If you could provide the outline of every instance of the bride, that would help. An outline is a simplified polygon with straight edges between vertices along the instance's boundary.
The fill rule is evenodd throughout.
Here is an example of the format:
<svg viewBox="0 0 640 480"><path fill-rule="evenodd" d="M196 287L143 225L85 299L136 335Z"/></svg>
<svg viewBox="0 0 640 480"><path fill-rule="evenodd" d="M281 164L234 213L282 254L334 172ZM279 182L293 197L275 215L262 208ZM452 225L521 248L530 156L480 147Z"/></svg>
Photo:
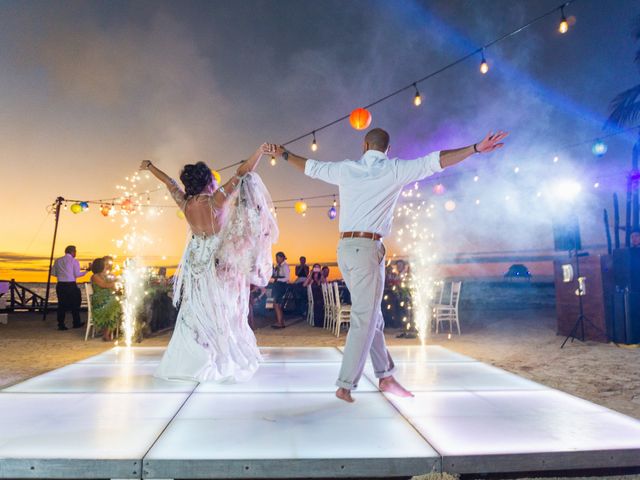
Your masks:
<svg viewBox="0 0 640 480"><path fill-rule="evenodd" d="M263 155L275 153L275 145L264 144L238 168L236 173L224 186L218 186L209 168L202 162L185 166L180 175L184 190L171 178L146 159L139 168L149 171L167 186L172 196L188 222L190 233L182 259L174 277L174 303L179 310L175 328L167 349L154 376L161 378L231 383L249 380L257 369L261 358L254 335L247 322L250 284L266 286L271 274L271 244L277 240L278 228L272 213L271 198L260 178L254 171Z"/></svg>

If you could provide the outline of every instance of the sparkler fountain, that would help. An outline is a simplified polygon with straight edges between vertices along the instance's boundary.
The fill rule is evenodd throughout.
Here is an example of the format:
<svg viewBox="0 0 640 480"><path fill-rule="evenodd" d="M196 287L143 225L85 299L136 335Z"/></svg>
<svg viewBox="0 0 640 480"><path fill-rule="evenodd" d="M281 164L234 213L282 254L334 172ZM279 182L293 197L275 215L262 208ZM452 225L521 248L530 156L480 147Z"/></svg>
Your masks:
<svg viewBox="0 0 640 480"><path fill-rule="evenodd" d="M402 254L408 258L411 266L411 274L402 280L401 287L407 283L411 293L411 305L407 307L413 320L407 322L407 328L411 328L411 324L415 325L422 345L426 343L428 336L431 331L432 307L433 294L435 283L435 262L437 258L437 253L434 244L435 235L431 223L434 213L435 206L421 199L417 182L412 189L401 193L405 200L396 210L396 218L400 227L397 231L397 240L402 249Z"/></svg>

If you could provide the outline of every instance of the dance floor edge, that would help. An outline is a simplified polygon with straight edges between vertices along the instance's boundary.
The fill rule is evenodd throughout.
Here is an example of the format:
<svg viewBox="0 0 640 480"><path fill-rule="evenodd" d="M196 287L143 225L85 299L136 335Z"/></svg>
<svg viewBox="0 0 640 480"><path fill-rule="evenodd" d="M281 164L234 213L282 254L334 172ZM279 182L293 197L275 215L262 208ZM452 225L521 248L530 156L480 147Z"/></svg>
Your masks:
<svg viewBox="0 0 640 480"><path fill-rule="evenodd" d="M160 479L189 478L190 479L235 478L346 478L409 477L434 472L441 472L441 458L413 458L405 457L403 458L374 458L338 459L334 458L320 459L266 459L244 460L220 460L216 461L206 460L144 460L143 478Z"/></svg>
<svg viewBox="0 0 640 480"><path fill-rule="evenodd" d="M110 459L69 459L49 458L45 459L25 458L0 458L0 478L32 479L53 478L88 479L142 479L142 460Z"/></svg>
<svg viewBox="0 0 640 480"><path fill-rule="evenodd" d="M504 473L559 471L573 472L572 471L605 469L632 468L640 468L640 448L636 449L587 451L551 452L507 454L487 454L459 456L442 456L442 471L453 474Z"/></svg>

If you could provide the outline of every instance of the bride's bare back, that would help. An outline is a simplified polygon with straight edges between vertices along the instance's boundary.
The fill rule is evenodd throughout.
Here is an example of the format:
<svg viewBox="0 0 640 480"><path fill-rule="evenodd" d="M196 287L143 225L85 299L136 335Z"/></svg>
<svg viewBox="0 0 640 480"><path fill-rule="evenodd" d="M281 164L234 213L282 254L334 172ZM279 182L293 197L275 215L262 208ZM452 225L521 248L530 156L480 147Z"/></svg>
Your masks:
<svg viewBox="0 0 640 480"><path fill-rule="evenodd" d="M217 205L213 195L205 194L201 194L190 197L187 200L183 191L174 181L169 189L172 196L177 205L183 212L193 234L209 236L219 233L223 226L226 219L227 208L225 204Z"/></svg>

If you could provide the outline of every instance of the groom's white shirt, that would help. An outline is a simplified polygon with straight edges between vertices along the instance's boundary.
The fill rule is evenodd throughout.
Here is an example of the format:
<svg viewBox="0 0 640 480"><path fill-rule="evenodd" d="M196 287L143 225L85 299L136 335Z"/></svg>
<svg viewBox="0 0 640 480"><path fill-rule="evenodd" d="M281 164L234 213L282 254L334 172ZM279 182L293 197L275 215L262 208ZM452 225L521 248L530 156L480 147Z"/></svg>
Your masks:
<svg viewBox="0 0 640 480"><path fill-rule="evenodd" d="M305 175L339 186L340 208L339 231L344 232L359 231L377 233L384 237L390 233L396 203L404 186L410 183L432 175L443 170L440 164L440 152L436 151L414 160L389 159L385 153L375 150L367 150L359 160L347 160L336 162L326 162L308 159L305 166Z"/></svg>

